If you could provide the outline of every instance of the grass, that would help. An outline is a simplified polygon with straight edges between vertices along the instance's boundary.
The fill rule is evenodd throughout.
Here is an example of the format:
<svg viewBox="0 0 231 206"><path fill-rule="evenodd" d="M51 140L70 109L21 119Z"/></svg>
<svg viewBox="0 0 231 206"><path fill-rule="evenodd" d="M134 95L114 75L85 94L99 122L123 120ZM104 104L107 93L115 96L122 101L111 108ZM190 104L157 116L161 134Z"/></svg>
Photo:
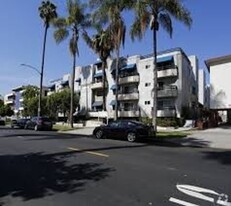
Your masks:
<svg viewBox="0 0 231 206"><path fill-rule="evenodd" d="M67 131L77 129L75 128L71 128L70 126L66 125L55 124L54 126L53 124L53 130L56 131Z"/></svg>
<svg viewBox="0 0 231 206"><path fill-rule="evenodd" d="M176 132L157 132L156 137L162 139L177 138L181 138L186 137L191 134L188 132L174 131Z"/></svg>

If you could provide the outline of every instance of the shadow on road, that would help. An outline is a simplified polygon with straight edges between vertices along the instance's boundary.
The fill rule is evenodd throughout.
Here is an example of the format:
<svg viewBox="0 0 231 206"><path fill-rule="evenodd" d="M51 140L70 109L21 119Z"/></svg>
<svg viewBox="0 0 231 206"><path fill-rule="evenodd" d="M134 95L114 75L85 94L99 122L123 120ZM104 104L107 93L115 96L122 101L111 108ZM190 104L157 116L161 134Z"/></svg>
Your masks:
<svg viewBox="0 0 231 206"><path fill-rule="evenodd" d="M231 164L231 151L210 151L208 152L203 152L203 155L204 153L206 159L212 160L216 160L222 164L227 165Z"/></svg>
<svg viewBox="0 0 231 206"><path fill-rule="evenodd" d="M0 190L0 198L10 195L14 197L21 197L25 201L32 199L39 198L57 193L68 192L66 193L71 193L83 190L85 185L90 181L99 181L109 176L109 173L115 170L111 168L105 168L102 164L94 163L71 164L68 159L73 152L67 152L65 153L50 154L36 153L32 153L21 155L0 155L0 162L1 167L0 174L0 181L1 185Z"/></svg>

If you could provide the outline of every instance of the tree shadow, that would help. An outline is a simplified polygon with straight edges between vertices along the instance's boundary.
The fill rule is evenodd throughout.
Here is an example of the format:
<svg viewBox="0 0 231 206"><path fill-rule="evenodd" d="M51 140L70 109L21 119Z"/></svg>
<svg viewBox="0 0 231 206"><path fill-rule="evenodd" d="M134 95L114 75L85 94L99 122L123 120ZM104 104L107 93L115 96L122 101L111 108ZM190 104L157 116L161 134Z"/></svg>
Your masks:
<svg viewBox="0 0 231 206"><path fill-rule="evenodd" d="M222 164L226 165L230 165L231 163L231 151L210 151L208 152L202 152L205 156L206 159L212 160L216 160Z"/></svg>
<svg viewBox="0 0 231 206"><path fill-rule="evenodd" d="M0 181L2 186L0 188L0 198L10 195L14 197L21 197L25 201L32 199L40 198L58 193L64 193L62 192L72 193L83 190L86 184L91 181L99 181L108 177L110 172L114 171L114 169L102 167L102 164L96 163L86 163L72 164L68 159L74 152L67 152L63 153L49 154L37 153L33 153L18 155L0 155L0 163L2 167L0 171Z"/></svg>

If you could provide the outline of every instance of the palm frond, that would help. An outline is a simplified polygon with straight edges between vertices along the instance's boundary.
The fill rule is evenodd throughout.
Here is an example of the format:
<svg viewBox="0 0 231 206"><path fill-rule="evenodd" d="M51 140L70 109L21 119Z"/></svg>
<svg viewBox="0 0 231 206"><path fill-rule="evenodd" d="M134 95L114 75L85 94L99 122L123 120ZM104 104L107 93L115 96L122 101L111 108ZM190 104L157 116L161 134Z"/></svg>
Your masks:
<svg viewBox="0 0 231 206"><path fill-rule="evenodd" d="M192 24L192 20L191 15L188 9L184 7L184 6L181 0L165 0L164 6L167 11L177 20L183 23L188 27L190 28Z"/></svg>
<svg viewBox="0 0 231 206"><path fill-rule="evenodd" d="M57 18L56 6L52 3L49 1L42 1L41 6L38 8L40 17L42 18L40 19L43 19L45 25L48 26L49 26L52 20L56 18Z"/></svg>
<svg viewBox="0 0 231 206"><path fill-rule="evenodd" d="M170 37L172 37L173 30L171 17L170 16L168 13L161 13L159 16L159 20L161 25L163 28L164 29L169 33Z"/></svg>
<svg viewBox="0 0 231 206"><path fill-rule="evenodd" d="M65 18L58 18L56 19L52 22L54 27L59 28L63 28L67 27L67 23Z"/></svg>
<svg viewBox="0 0 231 206"><path fill-rule="evenodd" d="M69 33L67 29L63 28L58 28L60 29L55 30L54 34L54 38L57 44L58 43L59 44L61 42L66 39L69 35Z"/></svg>
<svg viewBox="0 0 231 206"><path fill-rule="evenodd" d="M85 30L82 32L82 36L87 45L92 49L93 49L93 44L92 40L86 31Z"/></svg>

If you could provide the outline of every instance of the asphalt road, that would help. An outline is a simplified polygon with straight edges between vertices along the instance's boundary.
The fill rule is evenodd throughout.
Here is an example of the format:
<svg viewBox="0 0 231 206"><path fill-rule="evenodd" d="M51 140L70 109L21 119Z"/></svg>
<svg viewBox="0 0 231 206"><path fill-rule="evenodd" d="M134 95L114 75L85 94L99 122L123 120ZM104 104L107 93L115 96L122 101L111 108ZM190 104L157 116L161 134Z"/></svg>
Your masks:
<svg viewBox="0 0 231 206"><path fill-rule="evenodd" d="M129 143L125 141L108 139L104 140L97 140L92 138L74 135L66 135L53 132L38 132L26 130L8 129L0 127L0 205L9 206L78 206L112 206L179 205L195 206L200 205L231 205L231 169L231 151L206 149L204 148L182 147L178 145L157 141L138 143Z"/></svg>

